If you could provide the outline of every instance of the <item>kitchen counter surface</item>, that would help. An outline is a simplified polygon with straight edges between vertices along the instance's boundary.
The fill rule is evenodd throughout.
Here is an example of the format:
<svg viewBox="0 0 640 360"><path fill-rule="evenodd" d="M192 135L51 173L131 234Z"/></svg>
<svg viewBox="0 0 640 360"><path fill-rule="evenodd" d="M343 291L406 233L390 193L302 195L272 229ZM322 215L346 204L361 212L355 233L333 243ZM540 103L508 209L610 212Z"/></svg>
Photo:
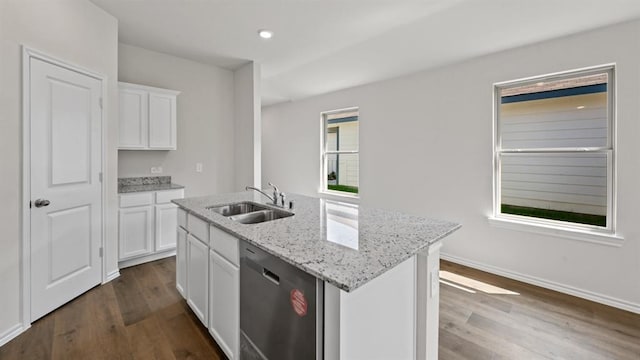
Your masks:
<svg viewBox="0 0 640 360"><path fill-rule="evenodd" d="M241 224L212 211L206 208L244 201L250 201L263 204L269 201L257 192L252 191L173 200L179 207L219 228L272 254L316 277L328 282L347 292L352 291L427 248L434 243L458 229L462 225L452 222L409 215L394 211L370 208L322 199L293 194L288 194L287 200L295 200L294 216L256 224Z"/></svg>
<svg viewBox="0 0 640 360"><path fill-rule="evenodd" d="M118 193L122 194L123 193L141 192L150 191L172 190L175 189L183 189L185 186L173 183L168 184L157 184L135 185L128 185L118 186Z"/></svg>
<svg viewBox="0 0 640 360"><path fill-rule="evenodd" d="M157 177L141 177L119 178L118 181L118 193L120 194L125 193L168 190L178 189L182 189L185 187L171 182L171 176L159 176Z"/></svg>

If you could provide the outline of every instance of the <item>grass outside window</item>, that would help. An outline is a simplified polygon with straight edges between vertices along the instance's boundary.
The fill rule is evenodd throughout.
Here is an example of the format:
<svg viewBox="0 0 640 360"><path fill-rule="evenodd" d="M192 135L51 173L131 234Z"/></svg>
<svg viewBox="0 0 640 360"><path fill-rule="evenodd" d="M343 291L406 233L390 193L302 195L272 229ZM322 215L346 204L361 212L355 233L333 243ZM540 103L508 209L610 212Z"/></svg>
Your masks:
<svg viewBox="0 0 640 360"><path fill-rule="evenodd" d="M328 190L344 192L358 194L358 187L345 185L327 185Z"/></svg>
<svg viewBox="0 0 640 360"><path fill-rule="evenodd" d="M554 220L591 225L599 226L603 227L606 226L606 216L571 212L546 209L501 204L501 212L504 214L508 214L526 216L538 218Z"/></svg>

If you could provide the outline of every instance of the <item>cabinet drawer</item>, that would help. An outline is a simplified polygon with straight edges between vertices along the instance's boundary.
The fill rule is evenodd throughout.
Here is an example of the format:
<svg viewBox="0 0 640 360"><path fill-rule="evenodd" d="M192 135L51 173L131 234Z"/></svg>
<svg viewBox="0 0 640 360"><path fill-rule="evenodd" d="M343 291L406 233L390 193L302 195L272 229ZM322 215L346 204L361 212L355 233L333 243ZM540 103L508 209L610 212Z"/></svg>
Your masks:
<svg viewBox="0 0 640 360"><path fill-rule="evenodd" d="M187 225L187 212L184 210L180 208L178 209L177 218L178 226L179 226L186 230L188 228Z"/></svg>
<svg viewBox="0 0 640 360"><path fill-rule="evenodd" d="M188 230L192 235L196 237L201 241L208 245L209 243L209 224L205 221L191 214L188 214L188 218L187 222L188 226Z"/></svg>
<svg viewBox="0 0 640 360"><path fill-rule="evenodd" d="M138 206L151 205L153 202L153 192L144 192L140 193L130 194L120 194L120 202L119 206L122 208Z"/></svg>
<svg viewBox="0 0 640 360"><path fill-rule="evenodd" d="M213 226L210 226L210 247L223 257L234 265L239 267L238 243L238 239L235 237Z"/></svg>
<svg viewBox="0 0 640 360"><path fill-rule="evenodd" d="M184 198L184 190L182 189L178 189L176 190L172 190L160 191L156 192L156 202L157 204L168 203L173 199L179 199Z"/></svg>

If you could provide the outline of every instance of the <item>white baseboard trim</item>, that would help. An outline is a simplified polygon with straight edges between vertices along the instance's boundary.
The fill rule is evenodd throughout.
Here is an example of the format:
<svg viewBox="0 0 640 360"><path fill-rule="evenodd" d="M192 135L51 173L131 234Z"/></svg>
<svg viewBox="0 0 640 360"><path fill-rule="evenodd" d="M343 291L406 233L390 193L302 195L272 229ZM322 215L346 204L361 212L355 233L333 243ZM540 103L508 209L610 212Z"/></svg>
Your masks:
<svg viewBox="0 0 640 360"><path fill-rule="evenodd" d="M153 261L158 260L176 255L176 248L165 252L139 257L118 262L119 269L121 269L137 265L144 263Z"/></svg>
<svg viewBox="0 0 640 360"><path fill-rule="evenodd" d="M107 274L105 281L102 283L105 284L119 277L120 275L119 269L116 270L111 272Z"/></svg>
<svg viewBox="0 0 640 360"><path fill-rule="evenodd" d="M31 326L29 326L25 328L22 323L18 323L13 326L0 335L0 347L6 344L13 339L28 329Z"/></svg>
<svg viewBox="0 0 640 360"><path fill-rule="evenodd" d="M441 259L449 261L504 277L534 285L567 294L610 306L635 313L640 314L640 304L634 303L589 291L566 285L531 276L489 265L447 254L441 252Z"/></svg>

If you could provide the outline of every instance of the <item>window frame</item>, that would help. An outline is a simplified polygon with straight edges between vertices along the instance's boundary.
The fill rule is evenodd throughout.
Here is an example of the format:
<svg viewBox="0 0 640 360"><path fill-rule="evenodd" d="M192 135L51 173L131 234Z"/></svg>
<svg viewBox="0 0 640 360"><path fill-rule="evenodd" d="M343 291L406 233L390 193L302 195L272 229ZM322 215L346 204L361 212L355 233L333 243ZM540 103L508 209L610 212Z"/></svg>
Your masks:
<svg viewBox="0 0 640 360"><path fill-rule="evenodd" d="M493 84L493 202L493 213L490 220L496 221L502 221L525 225L525 227L537 227L591 234L614 235L616 230L616 191L615 187L616 161L616 65L612 63L585 68L565 71L538 76L496 83ZM607 104L608 128L607 145L602 147L534 148L512 149L502 149L502 139L500 125L501 91L504 89L544 82L554 81L592 75L607 72ZM501 210L501 183L501 157L516 154L604 154L607 159L607 199L606 226L601 226L533 217L524 215L504 214Z"/></svg>
<svg viewBox="0 0 640 360"><path fill-rule="evenodd" d="M320 117L321 121L320 162L320 172L321 176L319 193L335 196L355 199L359 199L360 191L360 159L359 155L360 123L360 118L359 107L351 107L347 108L321 112ZM342 154L354 154L358 155L358 193L353 193L328 189L327 157L333 154L339 155ZM358 146L357 150L345 150L327 151L328 132L328 116L347 112L357 112L358 130L357 134L358 142Z"/></svg>

